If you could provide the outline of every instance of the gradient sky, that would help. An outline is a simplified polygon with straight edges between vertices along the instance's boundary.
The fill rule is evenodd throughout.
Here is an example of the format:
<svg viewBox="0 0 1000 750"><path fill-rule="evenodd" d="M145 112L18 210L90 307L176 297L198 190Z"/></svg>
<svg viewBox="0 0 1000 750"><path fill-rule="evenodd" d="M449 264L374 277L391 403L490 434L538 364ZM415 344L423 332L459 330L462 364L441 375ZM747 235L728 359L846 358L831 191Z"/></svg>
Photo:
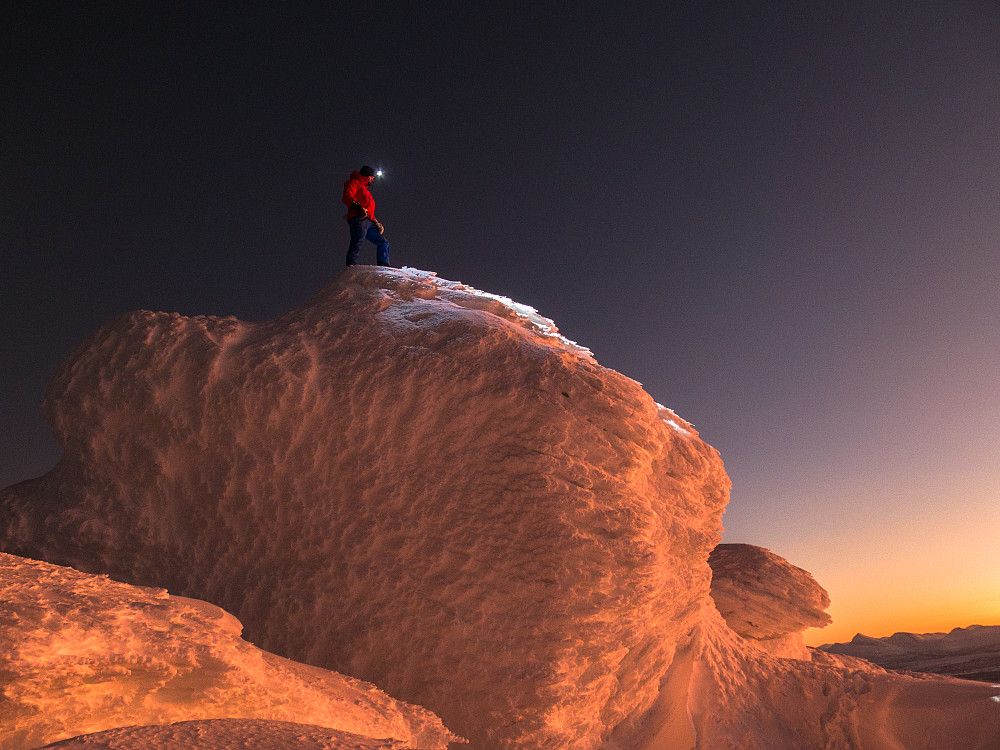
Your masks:
<svg viewBox="0 0 1000 750"><path fill-rule="evenodd" d="M72 346L108 319L136 308L267 319L302 303L341 269L348 234L339 197L346 175L366 162L387 172L373 190L396 265L414 265L535 306L602 363L642 382L652 396L690 420L721 453L734 484L724 540L759 544L810 571L831 593L835 625L808 638L814 642L1000 622L997 540L1000 535L1000 254L1000 10L993 2L815 3L498 3L279 4L269 11L175 3L24 3L5 3L0 11L0 246L2 253L0 487L46 472L60 455L39 410L45 383Z"/></svg>

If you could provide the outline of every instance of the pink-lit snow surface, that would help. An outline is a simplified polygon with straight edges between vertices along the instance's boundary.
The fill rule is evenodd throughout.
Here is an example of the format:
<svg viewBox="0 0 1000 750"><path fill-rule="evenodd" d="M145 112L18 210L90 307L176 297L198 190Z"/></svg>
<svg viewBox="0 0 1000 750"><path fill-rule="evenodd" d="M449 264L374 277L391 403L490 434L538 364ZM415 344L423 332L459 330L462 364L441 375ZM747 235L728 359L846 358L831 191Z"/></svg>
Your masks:
<svg viewBox="0 0 1000 750"><path fill-rule="evenodd" d="M180 722L169 725L131 727L109 730L44 746L64 750L320 750L410 750L410 746L393 739L377 739L331 729L285 722L262 720L217 719Z"/></svg>
<svg viewBox="0 0 1000 750"><path fill-rule="evenodd" d="M355 267L341 274L303 307L263 324L139 311L109 323L71 354L49 385L45 412L66 453L52 473L4 491L0 525L2 549L208 600L238 615L251 642L276 653L373 682L395 698L430 708L475 748L851 748L995 748L1000 740L1000 708L989 685L896 676L864 662L823 655L807 661L776 657L728 628L711 601L708 556L718 541L729 482L717 453L682 419L654 402L637 383L598 364L531 309L421 271Z"/></svg>
<svg viewBox="0 0 1000 750"><path fill-rule="evenodd" d="M282 722L257 723L253 733L259 739L267 728L289 722L321 724L332 737L335 730L372 738L390 738L407 747L443 750L453 737L430 711L395 701L370 684L263 652L240 638L241 623L221 609L202 601L170 596L163 589L141 588L63 567L0 553L0 687L0 748L33 748L48 742L125 725L164 724L192 719L268 719ZM251 723L235 720L229 727L245 733Z"/></svg>

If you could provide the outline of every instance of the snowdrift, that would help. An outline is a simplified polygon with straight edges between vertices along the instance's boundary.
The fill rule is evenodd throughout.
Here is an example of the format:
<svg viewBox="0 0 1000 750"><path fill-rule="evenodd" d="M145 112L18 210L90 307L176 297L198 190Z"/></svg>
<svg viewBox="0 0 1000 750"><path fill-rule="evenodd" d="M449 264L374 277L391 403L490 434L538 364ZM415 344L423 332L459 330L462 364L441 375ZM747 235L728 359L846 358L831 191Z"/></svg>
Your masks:
<svg viewBox="0 0 1000 750"><path fill-rule="evenodd" d="M866 661L812 651L812 661L773 657L727 628L716 610L706 611L700 627L688 696L689 706L696 727L695 742L660 746L704 750L728 748L735 750L941 750L991 750L1000 746L1000 688L980 683L931 676L909 677L886 671Z"/></svg>
<svg viewBox="0 0 1000 750"><path fill-rule="evenodd" d="M265 323L137 311L110 323L74 350L47 389L46 415L66 453L53 472L0 494L0 545L4 550L210 601L240 617L250 641L275 653L372 682L393 697L431 709L474 748L698 748L900 747L906 715L899 698L911 684L872 665L827 655L810 661L777 658L727 626L710 599L709 554L718 542L729 483L718 454L683 419L653 401L637 383L602 366L531 308L419 271L357 267L345 271L304 306ZM972 724L978 743L1000 738L994 690L945 680L932 683L933 699L953 712L937 722L940 734ZM939 748L992 747L986 744L949 744Z"/></svg>
<svg viewBox="0 0 1000 750"><path fill-rule="evenodd" d="M127 725L164 724L194 719L228 718L236 736L264 738L270 725L297 722L322 725L308 730L323 735L349 733L358 738L391 738L399 746L444 750L453 737L428 710L394 701L371 684L316 668L294 663L260 650L240 638L241 623L224 611L206 602L170 596L161 589L141 588L45 563L0 553L0 591L4 592L0 621L0 748L20 750L79 735ZM245 720L273 720L264 724Z"/></svg>

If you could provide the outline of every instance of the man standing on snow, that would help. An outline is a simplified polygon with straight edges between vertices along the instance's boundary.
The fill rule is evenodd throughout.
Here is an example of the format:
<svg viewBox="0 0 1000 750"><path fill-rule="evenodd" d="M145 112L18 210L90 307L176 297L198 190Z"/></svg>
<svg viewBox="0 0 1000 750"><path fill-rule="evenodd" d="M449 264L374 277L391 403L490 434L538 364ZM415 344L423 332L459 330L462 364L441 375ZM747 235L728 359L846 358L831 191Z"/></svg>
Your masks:
<svg viewBox="0 0 1000 750"><path fill-rule="evenodd" d="M352 173L349 180L345 184L342 200L349 210L346 216L350 230L350 242L346 258L347 266L357 265L358 256L362 243L366 239L376 245L377 261L378 266L389 266L389 244L383 236L384 227L374 216L374 201L368 187L374 179L376 172L372 167L365 165L358 171Z"/></svg>

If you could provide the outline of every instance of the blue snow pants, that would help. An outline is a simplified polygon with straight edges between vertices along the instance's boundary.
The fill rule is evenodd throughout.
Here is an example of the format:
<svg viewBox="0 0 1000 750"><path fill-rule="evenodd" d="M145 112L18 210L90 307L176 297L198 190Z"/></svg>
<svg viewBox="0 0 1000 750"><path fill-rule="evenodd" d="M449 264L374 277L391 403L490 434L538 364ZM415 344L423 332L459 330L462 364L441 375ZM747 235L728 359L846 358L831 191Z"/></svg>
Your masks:
<svg viewBox="0 0 1000 750"><path fill-rule="evenodd" d="M350 242L347 253L346 260L347 266L356 265L358 261L358 257L361 246L365 239L376 245L376 260L379 265L389 265L389 243L369 218L355 217L349 220L350 236Z"/></svg>

